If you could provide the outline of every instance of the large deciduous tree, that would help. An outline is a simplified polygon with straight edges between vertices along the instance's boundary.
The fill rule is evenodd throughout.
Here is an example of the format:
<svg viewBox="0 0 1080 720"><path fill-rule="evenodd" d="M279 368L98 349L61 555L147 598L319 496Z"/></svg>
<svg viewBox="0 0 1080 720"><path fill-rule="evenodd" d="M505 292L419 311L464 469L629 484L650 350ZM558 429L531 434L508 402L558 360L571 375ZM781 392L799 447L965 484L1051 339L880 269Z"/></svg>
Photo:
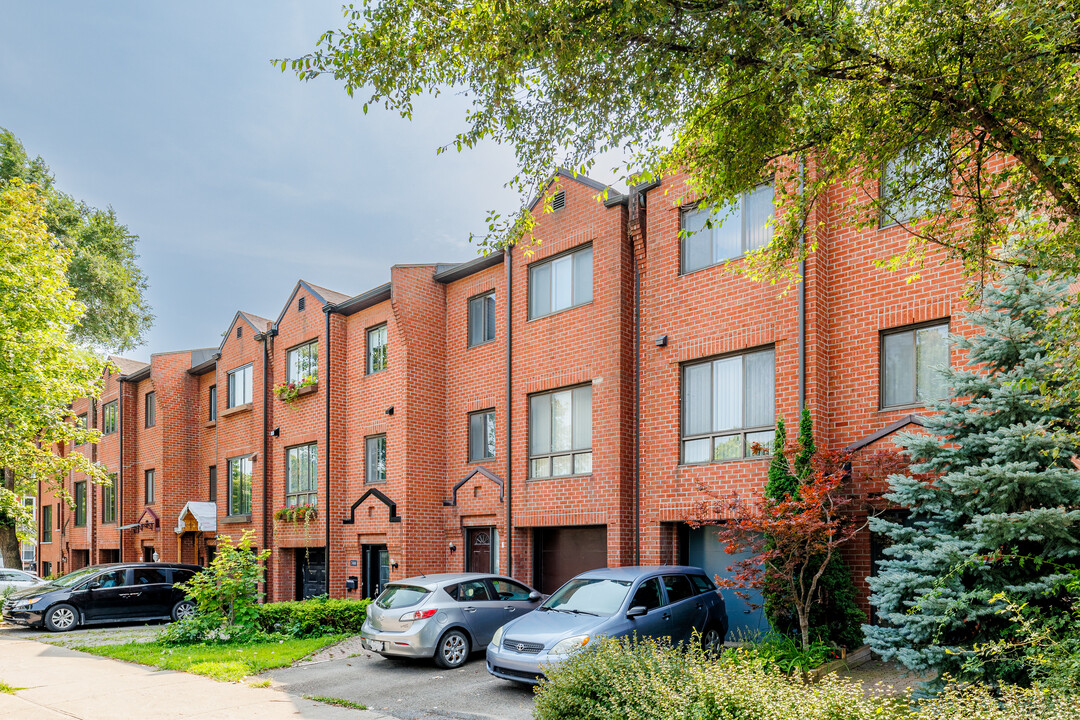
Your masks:
<svg viewBox="0 0 1080 720"><path fill-rule="evenodd" d="M75 423L68 405L76 398L98 394L105 363L73 340L70 333L86 311L68 282L68 271L75 250L58 241L46 225L45 197L35 188L15 178L0 185L0 379L0 473L0 549L5 567L20 567L18 532L26 517L20 496L34 493L36 481L59 489L59 477L72 470L82 472L95 481L106 481L105 472L82 453L57 453L56 446L96 441L98 434Z"/></svg>
<svg viewBox="0 0 1080 720"><path fill-rule="evenodd" d="M599 153L620 148L630 156L631 169L645 178L684 168L694 189L712 204L728 201L774 172L779 214L772 248L756 258L752 273L762 278L792 277L794 259L815 247L816 227L803 225L809 210L835 182L849 184L849 221L865 225L896 219L912 230L910 248L893 260L917 262L926 242L939 243L977 272L1007 258L997 251L1015 222L1024 222L1038 265L1072 272L1080 267L1080 166L1074 157L1080 134L1080 7L1072 2L968 0L835 0L570 0L507 2L500 0L369 0L344 9L344 27L324 33L312 53L278 63L307 81L328 74L371 103L411 116L415 99L424 93L461 92L472 100L464 130L442 147L468 148L488 138L514 146L521 172L512 181L526 202L558 163L586 170ZM492 226L502 241L515 241L532 221L527 213ZM879 169L895 160L883 193L878 192ZM806 157L811 171L800 179L798 157Z"/></svg>
<svg viewBox="0 0 1080 720"><path fill-rule="evenodd" d="M1001 602L992 602L999 592L1018 604L1064 618L1068 605L1059 595L1060 585L1080 563L1080 473L1072 461L1080 455L1077 439L1080 405L1046 395L1054 390L1054 362L1047 353L1052 341L1047 325L1065 296L1065 284L1044 282L1014 270L986 289L983 307L968 314L982 334L953 340L967 355L964 369L943 369L955 397L931 404L936 413L925 417L925 433L903 435L899 442L911 459L911 473L891 475L886 498L911 511L905 522L873 519L871 528L893 542L870 585L880 625L864 627L871 647L886 660L897 659L913 671L935 670L1022 682L1030 668L1022 663L965 663L974 648L1009 638L1016 629Z"/></svg>

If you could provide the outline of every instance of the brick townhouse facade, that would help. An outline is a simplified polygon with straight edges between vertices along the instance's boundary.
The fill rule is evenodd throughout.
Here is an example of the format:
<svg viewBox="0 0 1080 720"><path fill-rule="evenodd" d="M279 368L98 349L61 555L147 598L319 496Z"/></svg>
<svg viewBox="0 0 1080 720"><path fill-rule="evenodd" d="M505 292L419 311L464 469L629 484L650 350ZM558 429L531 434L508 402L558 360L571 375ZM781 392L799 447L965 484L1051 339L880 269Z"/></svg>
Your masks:
<svg viewBox="0 0 1080 720"><path fill-rule="evenodd" d="M945 332L969 332L958 316L965 306L960 268L931 251L918 283L873 265L907 246L907 231L897 225L857 230L840 221L845 188L839 186L812 211L818 248L806 261L801 285L788 291L727 272L727 265L769 240L773 193L767 184L741 197L722 226L710 226L681 175L619 194L594 181L560 172L552 213L536 211L535 242L460 264L394 265L388 283L351 297L299 280L274 321L238 311L218 347L153 355L149 364L116 359L101 400L77 402L73 412L105 433L98 444L65 450L89 453L117 476L115 490L94 486L75 476L65 479L75 510L46 493L39 498L39 571L66 572L90 563L151 558L207 563L220 536L252 531L256 547L274 550L267 572L268 597L277 600L315 595L371 597L389 580L441 571L498 570L550 592L573 573L597 566L689 562L723 575L731 562L706 528L692 529L684 521L705 490L760 497L769 460L749 453L752 442L769 443L778 416L794 427L802 406L813 413L820 448L875 447L918 418L923 398L941 392L931 367L961 360L949 351ZM864 533L845 552L863 596L876 547ZM761 618L731 598L734 628L760 626ZM314 505L314 519L276 519L276 509ZM306 379L296 398L278 399L272 386Z"/></svg>

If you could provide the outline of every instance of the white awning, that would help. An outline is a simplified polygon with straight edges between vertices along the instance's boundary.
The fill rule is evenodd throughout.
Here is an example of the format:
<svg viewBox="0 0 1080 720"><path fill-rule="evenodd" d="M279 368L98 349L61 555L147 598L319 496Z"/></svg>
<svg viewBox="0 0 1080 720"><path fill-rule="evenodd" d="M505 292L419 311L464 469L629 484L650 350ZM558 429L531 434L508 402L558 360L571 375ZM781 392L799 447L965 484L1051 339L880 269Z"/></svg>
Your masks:
<svg viewBox="0 0 1080 720"><path fill-rule="evenodd" d="M216 502L201 502L189 501L180 512L178 518L178 524L175 530L176 534L182 534L185 530L185 518L189 515L196 519L199 532L216 532L217 520L217 513Z"/></svg>

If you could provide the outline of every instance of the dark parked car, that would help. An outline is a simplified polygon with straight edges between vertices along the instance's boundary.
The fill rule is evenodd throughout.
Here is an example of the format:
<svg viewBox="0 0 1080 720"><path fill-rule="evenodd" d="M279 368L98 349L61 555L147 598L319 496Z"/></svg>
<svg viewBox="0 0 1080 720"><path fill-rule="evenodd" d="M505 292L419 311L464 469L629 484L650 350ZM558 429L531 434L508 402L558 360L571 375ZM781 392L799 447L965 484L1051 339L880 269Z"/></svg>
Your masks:
<svg viewBox="0 0 1080 720"><path fill-rule="evenodd" d="M533 612L507 623L495 633L486 651L488 672L498 677L518 682L537 683L547 670L563 662L572 651L595 644L600 637L636 636L657 638L668 637L677 644L698 640L707 649L715 652L721 647L728 630L728 620L724 602L714 583L701 568L682 566L604 568L582 573L566 583Z"/></svg>
<svg viewBox="0 0 1080 720"><path fill-rule="evenodd" d="M3 603L3 620L10 622L32 626L43 626L51 631L66 631L85 624L171 619L176 620L194 613L195 607L175 585L190 579L203 568L195 565L156 563L124 563L86 567L39 586L14 593Z"/></svg>

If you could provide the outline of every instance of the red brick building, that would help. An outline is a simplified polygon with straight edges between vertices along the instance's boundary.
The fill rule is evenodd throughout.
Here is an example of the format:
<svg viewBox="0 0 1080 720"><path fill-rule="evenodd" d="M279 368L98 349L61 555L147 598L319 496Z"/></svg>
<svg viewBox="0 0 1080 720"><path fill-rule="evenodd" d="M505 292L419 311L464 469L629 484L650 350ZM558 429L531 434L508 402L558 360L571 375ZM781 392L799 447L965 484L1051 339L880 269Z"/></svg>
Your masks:
<svg viewBox="0 0 1080 720"><path fill-rule="evenodd" d="M270 598L373 594L390 579L447 570L497 569L549 591L579 570L605 565L691 562L721 573L730 562L706 530L690 530L683 520L704 489L753 497L762 492L768 460L749 455L751 442L769 443L778 416L794 425L802 406L813 412L819 446L837 448L881 442L919 411L921 399L940 392L931 367L950 360L945 331L963 331L960 268L931 257L919 283L874 267L873 262L902 250L908 238L899 226L856 231L839 221L840 187L814 209L818 249L805 263L804 282L789 293L733 275L726 266L771 237L772 189L763 185L737 202L724 225L711 227L680 176L618 194L593 181L561 174L552 213L537 212L533 243L459 264L395 265L388 283L352 297L299 281L274 321L238 311L218 348L153 355L149 365L118 360L101 401L77 403L75 411L106 433L97 446L68 450L91 453L118 475L116 490L80 489L81 478L67 478L77 511L46 495L38 517L41 572L65 572L89 563L150 558L206 563L220 535L252 531L256 546L273 548L267 579ZM870 537L853 544L848 559L859 581L872 571ZM295 506L314 506L315 517L275 518ZM297 388L280 399L274 386L292 382Z"/></svg>

